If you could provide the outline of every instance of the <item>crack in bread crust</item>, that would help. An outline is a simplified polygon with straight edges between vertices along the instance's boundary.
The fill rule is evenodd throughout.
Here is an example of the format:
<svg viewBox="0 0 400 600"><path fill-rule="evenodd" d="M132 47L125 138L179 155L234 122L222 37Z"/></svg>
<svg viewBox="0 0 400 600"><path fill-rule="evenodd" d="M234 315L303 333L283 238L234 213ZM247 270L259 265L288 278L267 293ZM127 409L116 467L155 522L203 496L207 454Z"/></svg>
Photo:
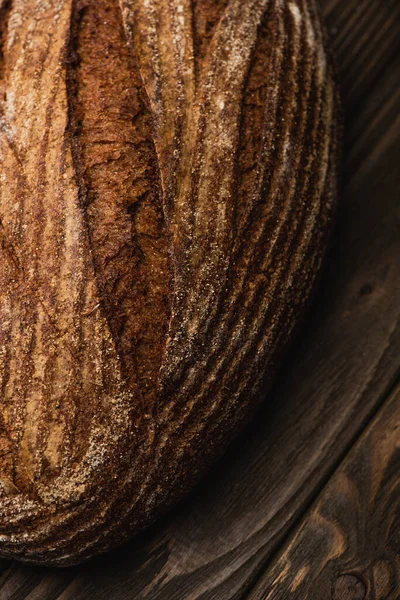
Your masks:
<svg viewBox="0 0 400 600"><path fill-rule="evenodd" d="M81 178L82 202L86 216L97 279L104 307L123 365L128 385L135 388L142 397L143 410L151 412L155 403L156 383L160 367L170 313L171 279L168 251L169 244L164 220L156 152L153 144L151 116L137 66L126 42L118 0L82 0L75 5L72 32L69 80L70 110L73 127L76 169Z"/></svg>

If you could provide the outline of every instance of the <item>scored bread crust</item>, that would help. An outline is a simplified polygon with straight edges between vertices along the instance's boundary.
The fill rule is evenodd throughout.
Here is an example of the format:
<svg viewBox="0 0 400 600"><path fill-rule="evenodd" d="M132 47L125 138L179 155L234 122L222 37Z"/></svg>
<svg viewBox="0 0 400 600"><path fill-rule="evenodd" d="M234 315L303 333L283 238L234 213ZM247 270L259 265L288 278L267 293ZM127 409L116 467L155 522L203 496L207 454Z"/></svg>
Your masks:
<svg viewBox="0 0 400 600"><path fill-rule="evenodd" d="M78 563L121 542L147 525L183 495L222 451L254 411L271 380L306 305L326 248L335 204L337 167L337 97L316 0L0 0L0 555L38 564L63 565Z"/></svg>

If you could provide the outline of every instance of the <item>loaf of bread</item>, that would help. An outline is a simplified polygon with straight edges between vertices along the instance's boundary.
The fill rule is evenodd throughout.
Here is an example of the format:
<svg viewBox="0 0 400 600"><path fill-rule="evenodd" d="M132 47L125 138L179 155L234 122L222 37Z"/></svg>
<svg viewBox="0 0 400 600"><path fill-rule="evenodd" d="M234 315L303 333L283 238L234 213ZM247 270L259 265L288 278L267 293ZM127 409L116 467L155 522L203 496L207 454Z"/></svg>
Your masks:
<svg viewBox="0 0 400 600"><path fill-rule="evenodd" d="M114 546L149 524L188 491L249 418L267 390L306 305L327 244L335 202L337 150L336 92L315 0L0 0L0 510L0 556L38 564L65 565L76 563Z"/></svg>

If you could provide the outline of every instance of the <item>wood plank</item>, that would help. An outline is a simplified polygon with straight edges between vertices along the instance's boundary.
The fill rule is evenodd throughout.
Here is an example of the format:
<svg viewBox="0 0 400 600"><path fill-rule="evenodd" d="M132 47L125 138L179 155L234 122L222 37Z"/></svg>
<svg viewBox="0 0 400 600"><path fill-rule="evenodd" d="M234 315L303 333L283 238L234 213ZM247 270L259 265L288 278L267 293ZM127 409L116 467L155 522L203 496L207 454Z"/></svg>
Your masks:
<svg viewBox="0 0 400 600"><path fill-rule="evenodd" d="M248 600L322 600L329 598L336 600L361 600L367 597L376 600L398 600L400 594L400 385L393 394L340 466L275 563L265 574Z"/></svg>
<svg viewBox="0 0 400 600"><path fill-rule="evenodd" d="M400 105L394 94L398 84L399 72L394 60L400 52L399 18L400 6L396 0L324 0L324 7L336 47L343 88L346 128L344 191L337 229L322 282L303 332L280 374L279 382L256 420L191 496L163 521L122 549L70 572L14 566L0 577L0 600L58 597L62 600L76 600L120 598L136 600L235 600L241 597L276 551L285 535L304 512L376 409L399 374L400 364L400 218L397 194L400 181L396 174L399 148L394 124ZM367 11L368 18L360 16L360 5Z"/></svg>
<svg viewBox="0 0 400 600"><path fill-rule="evenodd" d="M0 592L0 596L1 600L18 600L21 598L29 598L29 600L56 600L68 584L73 576L73 570L57 570L55 569L44 577L42 570L38 568L25 566L23 569L15 562L12 566L2 578Z"/></svg>

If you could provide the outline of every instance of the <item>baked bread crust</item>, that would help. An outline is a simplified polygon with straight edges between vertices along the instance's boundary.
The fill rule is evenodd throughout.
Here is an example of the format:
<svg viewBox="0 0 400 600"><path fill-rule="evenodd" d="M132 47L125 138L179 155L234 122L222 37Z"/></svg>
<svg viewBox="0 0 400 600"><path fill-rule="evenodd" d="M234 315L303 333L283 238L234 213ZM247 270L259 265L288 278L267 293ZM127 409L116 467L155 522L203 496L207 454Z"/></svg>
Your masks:
<svg viewBox="0 0 400 600"><path fill-rule="evenodd" d="M0 241L0 555L39 564L67 565L79 562L120 543L152 521L187 491L249 418L271 380L305 308L326 247L335 204L337 159L336 93L315 0L119 0L0 0Z"/></svg>

